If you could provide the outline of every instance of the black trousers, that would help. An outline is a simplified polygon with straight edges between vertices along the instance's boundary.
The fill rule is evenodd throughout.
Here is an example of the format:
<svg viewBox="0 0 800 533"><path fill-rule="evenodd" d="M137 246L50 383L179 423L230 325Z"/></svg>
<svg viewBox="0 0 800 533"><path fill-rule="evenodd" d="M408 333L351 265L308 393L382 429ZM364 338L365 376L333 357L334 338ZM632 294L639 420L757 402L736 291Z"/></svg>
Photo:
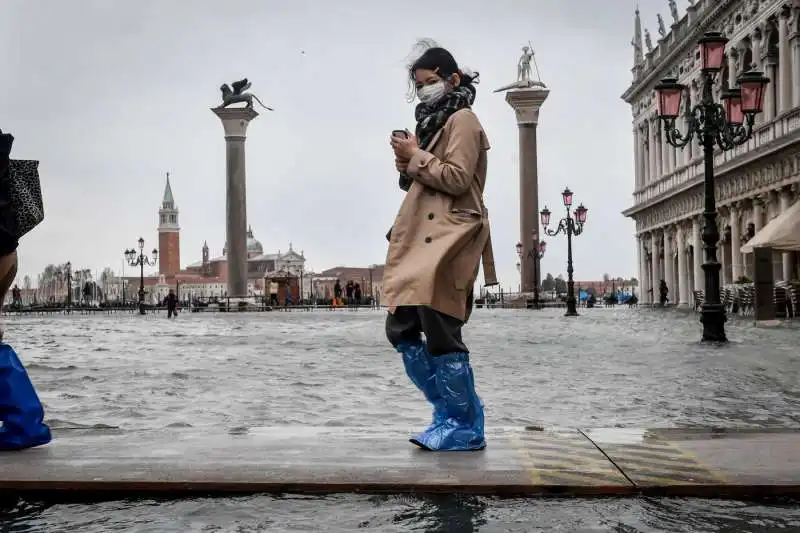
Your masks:
<svg viewBox="0 0 800 533"><path fill-rule="evenodd" d="M399 306L394 313L388 313L385 326L387 338L394 347L401 343L413 343L421 341L421 333L425 334L429 353L434 356L457 352L469 353L463 341L461 332L464 322L456 318L446 315L426 306Z"/></svg>
<svg viewBox="0 0 800 533"><path fill-rule="evenodd" d="M168 314L167 318L172 318L172 317L177 315L176 306L168 306L167 311L168 309Z"/></svg>

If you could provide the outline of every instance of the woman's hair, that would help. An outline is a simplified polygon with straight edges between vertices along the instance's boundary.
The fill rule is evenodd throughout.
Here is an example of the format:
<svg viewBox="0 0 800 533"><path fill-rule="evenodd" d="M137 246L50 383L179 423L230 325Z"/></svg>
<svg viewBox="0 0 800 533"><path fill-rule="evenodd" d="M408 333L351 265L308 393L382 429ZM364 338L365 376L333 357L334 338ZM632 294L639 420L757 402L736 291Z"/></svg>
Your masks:
<svg viewBox="0 0 800 533"><path fill-rule="evenodd" d="M442 79L446 79L450 77L454 74L458 74L461 79L461 85L473 84L477 83L478 73L460 69L455 59L451 53L444 48L439 46L433 41L429 39L420 39L415 46L415 50L424 50L418 57L409 63L408 68L409 77L408 79L409 87L407 96L411 102L416 95L416 79L415 77L417 69L436 70Z"/></svg>

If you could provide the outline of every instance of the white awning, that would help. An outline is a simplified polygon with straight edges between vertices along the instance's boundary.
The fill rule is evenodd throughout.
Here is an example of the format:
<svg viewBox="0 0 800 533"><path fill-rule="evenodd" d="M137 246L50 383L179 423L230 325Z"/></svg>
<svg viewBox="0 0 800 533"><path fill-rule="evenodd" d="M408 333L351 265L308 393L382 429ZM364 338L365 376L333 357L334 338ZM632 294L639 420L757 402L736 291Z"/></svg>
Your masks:
<svg viewBox="0 0 800 533"><path fill-rule="evenodd" d="M786 211L772 220L767 224L751 239L745 244L740 249L742 253L751 253L754 248L771 248L776 251L782 252L795 251L800 251L800 201L797 201Z"/></svg>

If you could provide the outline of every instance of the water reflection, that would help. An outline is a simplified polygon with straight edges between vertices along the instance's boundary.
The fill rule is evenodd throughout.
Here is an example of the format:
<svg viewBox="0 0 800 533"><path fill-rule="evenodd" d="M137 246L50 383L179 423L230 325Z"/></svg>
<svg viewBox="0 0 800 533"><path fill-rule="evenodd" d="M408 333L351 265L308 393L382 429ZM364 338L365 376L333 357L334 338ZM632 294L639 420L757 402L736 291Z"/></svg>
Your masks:
<svg viewBox="0 0 800 533"><path fill-rule="evenodd" d="M370 500L376 507L381 508L391 501L405 500L403 508L394 514L393 523L407 527L411 530L429 533L478 533L487 522L484 515L489 505L489 500L473 496L444 494L414 498L405 498L392 496L374 497Z"/></svg>
<svg viewBox="0 0 800 533"><path fill-rule="evenodd" d="M2 519L2 531L41 533L105 533L124 531L130 533L260 533L339 532L391 533L408 532L441 533L550 533L557 531L592 533L606 532L623 533L764 533L772 531L800 531L800 506L791 501L764 503L645 498L609 499L549 498L545 499L500 499L447 495L426 497L345 495L322 497L287 495L228 498L196 498L181 500L129 500L91 504L47 505L21 502L7 507Z"/></svg>

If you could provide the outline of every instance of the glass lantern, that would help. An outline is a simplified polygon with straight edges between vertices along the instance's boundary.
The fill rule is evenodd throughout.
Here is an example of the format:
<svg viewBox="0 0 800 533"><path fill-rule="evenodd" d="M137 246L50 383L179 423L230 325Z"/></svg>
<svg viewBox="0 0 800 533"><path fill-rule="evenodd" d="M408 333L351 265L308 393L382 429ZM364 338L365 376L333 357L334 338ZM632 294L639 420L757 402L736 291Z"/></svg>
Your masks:
<svg viewBox="0 0 800 533"><path fill-rule="evenodd" d="M744 121L744 115L742 109L742 98L740 89L732 89L725 92L721 97L725 112L727 122L733 125L741 125Z"/></svg>
<svg viewBox="0 0 800 533"><path fill-rule="evenodd" d="M546 227L549 225L550 221L551 214L550 210L546 207L540 212L541 222L542 226Z"/></svg>
<svg viewBox="0 0 800 533"><path fill-rule="evenodd" d="M573 195L572 191L568 188L564 188L566 189L562 192L562 196L565 207L569 208L572 205Z"/></svg>
<svg viewBox="0 0 800 533"><path fill-rule="evenodd" d="M770 80L763 75L760 71L748 71L739 76L738 81L741 93L741 108L743 113L748 114L756 114L763 111L763 102L765 89Z"/></svg>
<svg viewBox="0 0 800 533"><path fill-rule="evenodd" d="M719 32L707 32L699 41L701 60L701 67L703 71L710 72L716 72L722 69L724 58L725 46L729 40Z"/></svg>
<svg viewBox="0 0 800 533"><path fill-rule="evenodd" d="M682 96L685 89L684 85L678 83L677 78L665 78L654 88L657 94L658 108L658 113L661 119L676 119L680 113Z"/></svg>
<svg viewBox="0 0 800 533"><path fill-rule="evenodd" d="M576 220L579 224L583 224L586 222L588 211L589 210L582 205L584 204L580 204L577 209L576 207L575 214Z"/></svg>

